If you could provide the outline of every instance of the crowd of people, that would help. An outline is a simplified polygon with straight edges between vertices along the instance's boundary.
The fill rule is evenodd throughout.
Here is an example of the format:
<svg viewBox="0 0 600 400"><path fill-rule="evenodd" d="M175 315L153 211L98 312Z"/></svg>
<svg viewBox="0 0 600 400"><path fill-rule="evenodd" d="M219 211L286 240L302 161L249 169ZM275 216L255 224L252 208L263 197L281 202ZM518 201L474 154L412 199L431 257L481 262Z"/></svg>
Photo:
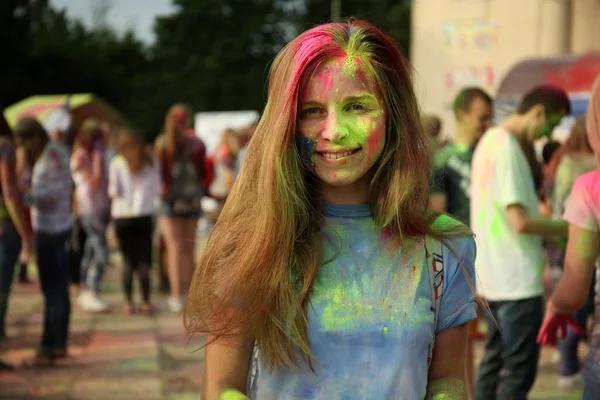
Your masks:
<svg viewBox="0 0 600 400"><path fill-rule="evenodd" d="M591 370L586 381L578 355L578 344L582 338L592 338L591 331L585 331L589 317L594 315L594 286L589 283L581 286L582 300L573 295L571 302L574 320L557 320L557 314L546 314L546 323L540 333L545 312L552 313L552 309L543 305L551 297L567 263L575 263L568 257L567 242L585 252L598 252L598 244L591 241L573 244L573 235L568 233L568 222L577 227L586 222L584 229L594 230L586 207L595 208L592 198L588 198L585 205L576 205L582 195L571 199L578 178L599 168L590 139L600 134L593 125L599 116L594 108L600 94L597 83L590 107L590 115L578 118L564 144L551 139L552 133L564 117L570 113L570 101L562 89L551 86L537 87L525 94L516 112L492 128L493 99L480 88L466 88L459 93L454 102L457 130L452 140L439 148L435 157L435 171L430 199L431 209L449 213L472 228L477 238L478 250L475 265L478 278L477 290L489 308L485 351L475 382L473 378L473 342L478 336L476 320L470 326L465 375L470 398L480 399L499 398L526 398L535 380L539 359L540 341L555 345L555 323L565 330L566 337L559 341L560 378L557 386L564 388L582 387L586 383L585 399L595 399L598 394L597 378ZM546 139L541 154L536 154L534 143ZM583 208L578 215L568 209L575 207ZM571 325L567 334L566 322Z"/></svg>
<svg viewBox="0 0 600 400"><path fill-rule="evenodd" d="M36 357L24 363L23 368L49 366L68 355L67 349L72 296L83 311L93 313L109 312L114 307L102 298L103 277L109 265L109 226L113 232L123 260L121 268L123 299L122 312L128 315L138 312L150 316L155 310L151 301L153 258L158 266L157 276L163 290L168 293L167 306L173 312L181 313L195 267L197 222L202 215L202 198L212 195L217 205L224 202L233 183L238 154L251 136L252 127L237 131L229 130L224 133L222 143L213 154L206 154L205 146L190 127L191 110L181 103L170 108L165 119L165 128L152 145L138 132L91 118L76 124L67 106L59 108L41 122L30 116L21 118L12 130L2 116L0 142L0 183L2 188L0 246L0 341L6 340L6 316L16 262L19 266L19 282L26 283L31 279L27 269L30 260L36 260L39 282L45 302L43 333ZM141 293L136 305L133 287L136 280ZM218 216L218 207L209 214L214 221ZM9 369L14 366L2 363L2 369Z"/></svg>
<svg viewBox="0 0 600 400"><path fill-rule="evenodd" d="M391 39L369 23L353 20L345 23L324 24L304 32L280 51L271 68L268 101L258 124L240 131L226 130L216 151L209 155L190 127L190 109L176 104L167 113L164 130L150 149L139 134L127 129L115 130L98 120L84 120L70 146L68 109L58 125L44 126L31 117L23 118L12 131L3 122L0 140L0 174L2 189L0 248L0 324L4 321L15 264L35 255L45 302L44 333L33 366L48 365L66 355L70 308L68 280L81 285L77 304L86 311L105 312L110 307L101 297L102 278L108 263L107 226L112 220L123 257L124 313L134 313L133 278L140 280L142 314L152 314L150 275L154 235L166 268L170 310L184 313L187 332L208 335L205 351L203 399L447 399L526 399L536 379L541 345L559 343L560 387L584 387L584 400L597 400L600 392L600 310L595 309L593 277L600 249L600 75L595 83L587 115L578 119L565 142L552 141L552 133L572 108L566 91L553 85L538 86L525 93L514 113L494 126L493 98L481 88L469 87L458 93L453 105L457 129L441 141L442 123L435 115L420 117L410 66ZM198 219L209 228L198 264L194 255ZM475 377L473 343L485 336L485 352ZM586 338L590 348L585 371L578 357L578 342ZM480 319L487 321L487 333L479 333ZM547 142L539 155L535 146L541 139ZM31 206L31 225L27 220L25 209Z"/></svg>

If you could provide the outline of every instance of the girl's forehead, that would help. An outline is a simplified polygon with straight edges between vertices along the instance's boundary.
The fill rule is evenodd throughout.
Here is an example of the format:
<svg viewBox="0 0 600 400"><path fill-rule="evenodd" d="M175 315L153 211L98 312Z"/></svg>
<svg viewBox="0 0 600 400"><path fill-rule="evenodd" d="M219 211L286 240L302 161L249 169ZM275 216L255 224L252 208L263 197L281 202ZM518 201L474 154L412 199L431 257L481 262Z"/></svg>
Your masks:
<svg viewBox="0 0 600 400"><path fill-rule="evenodd" d="M363 61L360 57L349 55L344 55L327 59L318 66L309 80L308 85L304 90L305 95L316 94L322 95L324 90L327 92L349 91L365 91L380 95L379 87L372 71Z"/></svg>
<svg viewBox="0 0 600 400"><path fill-rule="evenodd" d="M362 60L358 56L350 55L345 55L343 56L333 57L326 60L318 66L315 72L315 75L323 75L340 74L347 77L358 78L371 78L369 73Z"/></svg>

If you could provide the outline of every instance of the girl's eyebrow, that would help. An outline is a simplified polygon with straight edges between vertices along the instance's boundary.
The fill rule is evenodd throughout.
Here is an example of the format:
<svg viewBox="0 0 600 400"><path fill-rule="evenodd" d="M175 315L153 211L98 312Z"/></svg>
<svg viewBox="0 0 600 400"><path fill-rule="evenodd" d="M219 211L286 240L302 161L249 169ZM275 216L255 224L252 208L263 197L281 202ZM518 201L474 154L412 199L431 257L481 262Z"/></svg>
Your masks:
<svg viewBox="0 0 600 400"><path fill-rule="evenodd" d="M360 93L355 95L351 95L347 97L342 100L344 102L353 102L366 101L379 102L377 98L373 94L369 93ZM311 100L302 102L302 107L317 105L321 106L324 104L317 100Z"/></svg>

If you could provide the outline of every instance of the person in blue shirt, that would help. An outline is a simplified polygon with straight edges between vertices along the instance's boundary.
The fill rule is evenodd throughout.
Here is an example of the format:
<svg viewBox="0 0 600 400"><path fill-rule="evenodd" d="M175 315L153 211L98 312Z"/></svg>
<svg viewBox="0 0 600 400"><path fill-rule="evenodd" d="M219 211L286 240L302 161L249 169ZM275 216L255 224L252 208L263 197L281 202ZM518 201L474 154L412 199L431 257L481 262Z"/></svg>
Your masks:
<svg viewBox="0 0 600 400"><path fill-rule="evenodd" d="M275 59L270 77L268 102L247 151L246 159L205 249L190 290L184 319L189 333L207 333L202 399L465 399L464 361L468 321L477 318L473 287L475 246L470 230L458 222L428 210L428 175L432 166L431 137L422 127L408 63L390 38L367 22L352 20L346 23L325 24L307 31L288 44Z"/></svg>

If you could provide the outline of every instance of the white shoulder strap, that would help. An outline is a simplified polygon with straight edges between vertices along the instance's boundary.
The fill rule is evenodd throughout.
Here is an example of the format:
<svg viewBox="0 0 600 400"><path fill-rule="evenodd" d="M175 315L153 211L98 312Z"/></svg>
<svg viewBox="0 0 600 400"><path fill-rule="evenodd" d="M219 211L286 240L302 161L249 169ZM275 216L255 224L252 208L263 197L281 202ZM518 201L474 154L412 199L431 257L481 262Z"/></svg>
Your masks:
<svg viewBox="0 0 600 400"><path fill-rule="evenodd" d="M432 302L434 315L433 332L433 336L432 341L429 347L428 364L430 364L432 358L436 332L437 331L438 315L442 298L444 276L443 272L444 268L442 247L442 243L433 237L427 236L425 238L426 261L428 266L428 271L432 296Z"/></svg>

